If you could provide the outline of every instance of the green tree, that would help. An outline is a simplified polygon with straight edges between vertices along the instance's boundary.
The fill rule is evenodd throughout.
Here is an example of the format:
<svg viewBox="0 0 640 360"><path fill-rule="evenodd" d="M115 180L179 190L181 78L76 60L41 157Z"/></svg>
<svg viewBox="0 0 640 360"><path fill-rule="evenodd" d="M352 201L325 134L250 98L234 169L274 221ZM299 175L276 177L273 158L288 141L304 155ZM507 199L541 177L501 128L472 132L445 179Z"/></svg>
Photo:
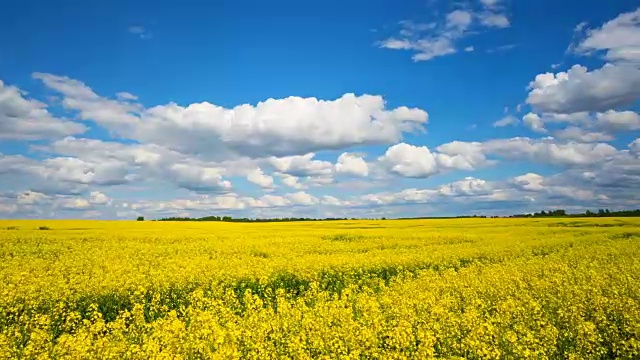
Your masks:
<svg viewBox="0 0 640 360"><path fill-rule="evenodd" d="M139 216L138 218L137 216L137 221L144 221L145 220L143 216Z"/></svg>

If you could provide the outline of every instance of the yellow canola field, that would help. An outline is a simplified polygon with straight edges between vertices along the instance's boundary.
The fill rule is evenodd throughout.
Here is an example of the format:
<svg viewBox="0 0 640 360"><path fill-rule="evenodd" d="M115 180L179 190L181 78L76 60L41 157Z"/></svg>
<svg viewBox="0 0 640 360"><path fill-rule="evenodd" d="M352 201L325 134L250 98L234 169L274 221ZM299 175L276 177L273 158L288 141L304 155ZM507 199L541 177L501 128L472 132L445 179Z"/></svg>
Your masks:
<svg viewBox="0 0 640 360"><path fill-rule="evenodd" d="M640 359L640 218L572 219L473 219L359 221L278 223L49 221L0 221L0 359L165 359L415 359L440 358L493 359Z"/></svg>

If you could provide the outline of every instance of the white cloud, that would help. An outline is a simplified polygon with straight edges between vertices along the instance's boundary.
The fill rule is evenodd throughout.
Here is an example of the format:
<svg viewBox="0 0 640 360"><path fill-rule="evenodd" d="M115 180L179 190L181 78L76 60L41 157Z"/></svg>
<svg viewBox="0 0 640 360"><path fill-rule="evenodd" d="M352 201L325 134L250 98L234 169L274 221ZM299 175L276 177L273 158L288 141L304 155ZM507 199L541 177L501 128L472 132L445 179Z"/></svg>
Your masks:
<svg viewBox="0 0 640 360"><path fill-rule="evenodd" d="M283 207L291 205L291 201L285 197L276 195L270 195L268 194L263 196L256 202L249 200L249 203L255 207Z"/></svg>
<svg viewBox="0 0 640 360"><path fill-rule="evenodd" d="M495 121L492 125L495 127L503 127L511 125L517 125L519 121L518 120L518 119L511 115L508 115L497 121ZM508 107L504 110L508 111Z"/></svg>
<svg viewBox="0 0 640 360"><path fill-rule="evenodd" d="M199 154L210 158L227 159L233 156L248 156L252 157L302 155L317 150L345 148L358 145L394 143L402 138L403 133L421 130L428 120L428 114L422 109L402 107L387 110L384 99L379 96L346 94L336 100L319 100L315 98L290 97L282 99L269 99L254 105L245 104L228 109L206 102L193 104L183 107L172 103L146 109L139 104L102 98L80 81L49 74L35 73L34 77L41 80L49 87L64 95L63 104L67 109L79 111L80 117L85 120L91 120L122 137L159 145L184 153Z"/></svg>
<svg viewBox="0 0 640 360"><path fill-rule="evenodd" d="M504 12L504 8L495 1L490 3L481 3L482 7L476 11L469 9L457 9L447 14L439 22L424 24L417 24L411 21L404 21L400 23L402 27L397 35L379 42L379 47L396 50L410 50L414 52L412 59L416 61L427 61L439 57L452 54L458 52L458 41L476 33L475 29L498 28L505 28L510 26L510 21ZM468 52L473 50L473 46L468 45L462 48Z"/></svg>
<svg viewBox="0 0 640 360"><path fill-rule="evenodd" d="M180 186L193 191L202 192L226 192L231 190L232 186L230 181L221 179L223 171L219 168L209 167L193 167L186 164L175 164L169 167L169 172L172 176L172 180L176 182Z"/></svg>
<svg viewBox="0 0 640 360"><path fill-rule="evenodd" d="M32 99L26 99L23 92L15 86L7 86L0 79L0 140L12 139L17 140L31 140L48 139L82 133L88 130L84 125L70 121L56 118L49 113L46 104Z"/></svg>
<svg viewBox="0 0 640 360"><path fill-rule="evenodd" d="M112 204L112 200L108 196L101 192L92 190L87 198L75 195L48 195L33 191L27 190L17 195L15 205L17 206L17 210L28 211L42 214L44 209L51 211L59 210L82 211L90 210L94 211L93 215L100 215L100 212L96 212L96 206L107 206Z"/></svg>
<svg viewBox="0 0 640 360"><path fill-rule="evenodd" d="M527 113L523 118L523 123L529 128L533 131L540 133L545 133L547 132L541 119L537 114L531 113Z"/></svg>
<svg viewBox="0 0 640 360"><path fill-rule="evenodd" d="M576 64L568 71L555 74L551 73L539 74L529 85L530 91L526 101L537 111L543 112L567 114L588 111L604 111L633 103L640 97L640 69L632 66L606 64L602 68L590 71L585 67Z"/></svg>
<svg viewBox="0 0 640 360"><path fill-rule="evenodd" d="M450 206L454 202L459 202L464 203L466 207L475 202L485 202L506 201L511 199L512 195L508 193L505 189L498 188L496 183L489 182L484 180L471 177L467 177L461 180L442 185L434 189L419 189L413 188L407 189L397 192L390 192L367 194L360 197L360 201L366 204L382 205L417 204L421 204L428 203L436 205L446 204Z"/></svg>
<svg viewBox="0 0 640 360"><path fill-rule="evenodd" d="M474 170L478 168L492 164L492 162L487 160L481 149L481 143L475 142L468 142L455 141L438 146L436 150L441 153L436 154L436 158L439 165L447 169L470 170Z"/></svg>
<svg viewBox="0 0 640 360"><path fill-rule="evenodd" d="M307 187L305 186L299 182L299 178L295 176L293 176L286 174L278 174L281 178L282 183L289 187L296 189L303 189Z"/></svg>
<svg viewBox="0 0 640 360"><path fill-rule="evenodd" d="M369 169L368 165L365 160L361 157L355 154L349 153L342 153L338 158L335 167L337 173L354 175L359 176L367 176L369 173Z"/></svg>
<svg viewBox="0 0 640 360"><path fill-rule="evenodd" d="M640 63L640 7L634 11L621 14L614 19L610 20L601 27L596 29L591 29L586 32L586 36L581 42L571 47L578 53L583 54L604 51L606 60L614 62L625 62ZM584 26L577 30L583 31Z"/></svg>
<svg viewBox="0 0 640 360"><path fill-rule="evenodd" d="M341 200L333 196L327 195L326 195L322 197L321 202L323 205L336 206L343 206L341 207L354 205L354 203L349 201Z"/></svg>
<svg viewBox="0 0 640 360"><path fill-rule="evenodd" d="M596 114L597 125L602 129L612 132L619 131L627 131L640 130L640 115L631 111L621 111L619 112L610 110L604 113L600 113Z"/></svg>
<svg viewBox="0 0 640 360"><path fill-rule="evenodd" d="M572 126L564 129L560 130L554 132L554 136L559 139L566 140L574 140L580 142L605 142L610 141L614 139L611 135L601 132L590 132L578 127Z"/></svg>
<svg viewBox="0 0 640 360"><path fill-rule="evenodd" d="M313 176L330 175L333 171L333 164L327 161L313 160L315 153L309 153L309 154L284 157L276 158L278 157L269 157L268 161L278 172L292 175L297 177L306 176Z"/></svg>
<svg viewBox="0 0 640 360"><path fill-rule="evenodd" d="M531 192L544 194L548 198L562 198L583 201L593 200L599 197L602 198L606 198L603 196L596 195L593 190L581 188L565 184L553 179L548 179L538 174L532 173L527 173L527 174L515 177L511 181L518 189Z"/></svg>
<svg viewBox="0 0 640 360"><path fill-rule="evenodd" d="M265 175L261 168L257 168L249 172L247 176L247 180L255 184L268 189L273 188L274 184L274 180L272 176Z"/></svg>
<svg viewBox="0 0 640 360"><path fill-rule="evenodd" d="M523 175L515 177L513 181L515 185L524 190L531 191L542 191L544 188L542 184L544 177L538 174L532 173L528 173Z"/></svg>
<svg viewBox="0 0 640 360"><path fill-rule="evenodd" d="M552 139L532 139L524 137L517 137L508 139L496 139L483 142L464 142L456 141L439 146L437 150L451 156L475 154L476 163L484 163L487 155L495 155L506 159L517 160L524 160L568 166L575 166L602 163L619 152L609 144L601 143L590 144L571 142L557 142Z"/></svg>
<svg viewBox="0 0 640 360"><path fill-rule="evenodd" d="M91 209L92 205L88 200L81 198L62 198L57 201L55 206L67 210L86 210Z"/></svg>
<svg viewBox="0 0 640 360"><path fill-rule="evenodd" d="M456 10L446 15L446 26L450 28L456 28L462 31L466 30L470 25L472 21L472 15L469 11L461 10Z"/></svg>
<svg viewBox="0 0 640 360"><path fill-rule="evenodd" d="M484 12L479 15L480 20L483 25L487 27L506 28L510 26L510 22L508 18L503 14L499 14L487 12Z"/></svg>
<svg viewBox="0 0 640 360"><path fill-rule="evenodd" d="M455 141L441 146L436 149L440 153L431 151L425 146L415 146L404 143L400 143L393 146L389 147L384 155L378 158L378 162L383 168L392 173L398 175L411 178L426 178L443 171L452 170L463 170L468 171L492 164L492 161L488 161L482 152L478 147L479 143L468 143Z"/></svg>
<svg viewBox="0 0 640 360"><path fill-rule="evenodd" d="M391 192L383 193L367 194L360 197L360 201L369 204L382 205L386 205L408 203L425 203L432 200L438 196L438 191L431 189L423 189L421 190L413 188L409 188L395 193Z"/></svg>
<svg viewBox="0 0 640 360"><path fill-rule="evenodd" d="M107 164L111 164L112 174L109 178L115 183L126 183L134 180L143 181L150 181L154 180L170 183L194 191L228 191L231 187L231 182L222 179L223 176L248 176L256 167L257 162L249 159L237 159L219 162L208 162L200 160L196 157L183 154L152 144L127 144L89 139L78 139L69 137L55 142L49 146L41 149L58 154L66 155L65 159L76 159L63 162L56 160L61 165L61 169L69 169L74 164L76 169L82 164L89 168L89 172L82 170L83 176L94 177L92 167L97 166L100 170Z"/></svg>
<svg viewBox="0 0 640 360"><path fill-rule="evenodd" d="M486 195L490 194L492 192L493 188L491 184L484 180L471 177L466 177L465 179L453 182L449 184L441 186L438 191L440 194L450 196L463 196Z"/></svg>
<svg viewBox="0 0 640 360"><path fill-rule="evenodd" d="M389 147L386 152L379 160L391 172L402 176L418 178L430 176L438 172L438 165L436 161L436 156L426 147L421 147L410 145L405 143L401 143Z"/></svg>
<svg viewBox="0 0 640 360"><path fill-rule="evenodd" d="M35 205L47 199L49 197L42 193L41 193L28 190L18 194L16 203L19 205Z"/></svg>
<svg viewBox="0 0 640 360"><path fill-rule="evenodd" d="M33 79L41 80L47 87L61 93L64 97L61 104L67 109L79 111L79 115L82 120L91 120L108 129L117 133L124 133L125 129L140 126L140 120L137 115L143 108L139 105L122 101L112 100L100 97L82 82L62 76L36 72L32 74Z"/></svg>
<svg viewBox="0 0 640 360"><path fill-rule="evenodd" d="M98 205L105 205L110 204L111 200L108 196L101 192L97 191L94 191L90 192L90 199L88 200L91 204Z"/></svg>
<svg viewBox="0 0 640 360"><path fill-rule="evenodd" d="M636 139L628 145L628 146L632 152L637 154L640 155L640 138Z"/></svg>
<svg viewBox="0 0 640 360"><path fill-rule="evenodd" d="M542 120L546 123L571 123L575 124L580 123L586 123L590 121L592 116L587 112L577 112L575 113L570 113L566 114L558 113L551 113L543 114Z"/></svg>
<svg viewBox="0 0 640 360"><path fill-rule="evenodd" d="M290 200L292 204L297 205L303 205L305 206L318 204L319 202L318 198L302 191L300 191L295 193L289 194L288 193L286 197Z"/></svg>
<svg viewBox="0 0 640 360"><path fill-rule="evenodd" d="M7 213L9 214L14 213L18 211L18 206L14 204L6 204L0 203L0 213Z"/></svg>
<svg viewBox="0 0 640 360"><path fill-rule="evenodd" d="M137 100L138 98L138 97L130 93L126 92L118 92L117 94L116 92L116 97L120 100L125 100L123 101L132 100Z"/></svg>
<svg viewBox="0 0 640 360"><path fill-rule="evenodd" d="M482 148L485 154L495 154L505 158L514 160L523 159L544 163L549 163L568 166L577 165L583 165L597 163L605 161L609 157L614 155L618 152L615 148L608 144L601 143L593 144L575 143L571 142L567 143L556 143L552 140L534 140L527 138L513 138L507 139L490 140L482 144Z"/></svg>

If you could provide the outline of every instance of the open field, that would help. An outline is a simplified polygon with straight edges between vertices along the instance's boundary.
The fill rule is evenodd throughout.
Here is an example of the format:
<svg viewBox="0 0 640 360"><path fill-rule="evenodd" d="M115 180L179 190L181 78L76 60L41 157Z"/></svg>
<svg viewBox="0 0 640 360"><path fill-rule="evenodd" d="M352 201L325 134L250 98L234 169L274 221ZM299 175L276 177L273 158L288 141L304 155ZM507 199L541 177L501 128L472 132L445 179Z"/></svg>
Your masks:
<svg viewBox="0 0 640 360"><path fill-rule="evenodd" d="M199 358L328 358L521 358L544 359L640 358L640 219L629 218L581 219L479 219L356 221L292 223L237 223L53 221L0 221L0 358L97 358L102 359Z"/></svg>

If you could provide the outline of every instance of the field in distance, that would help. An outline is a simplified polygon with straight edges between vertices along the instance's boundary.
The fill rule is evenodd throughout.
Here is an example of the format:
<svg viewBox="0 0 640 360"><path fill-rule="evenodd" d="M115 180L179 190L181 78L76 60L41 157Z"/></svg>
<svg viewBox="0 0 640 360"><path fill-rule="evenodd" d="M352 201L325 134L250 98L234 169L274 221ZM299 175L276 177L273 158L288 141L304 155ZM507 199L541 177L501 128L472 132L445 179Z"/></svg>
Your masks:
<svg viewBox="0 0 640 360"><path fill-rule="evenodd" d="M640 358L640 218L476 219L352 221L273 223L80 221L0 221L0 359L31 358L81 359L218 358L258 359L281 358L304 359L504 358L561 359Z"/></svg>

